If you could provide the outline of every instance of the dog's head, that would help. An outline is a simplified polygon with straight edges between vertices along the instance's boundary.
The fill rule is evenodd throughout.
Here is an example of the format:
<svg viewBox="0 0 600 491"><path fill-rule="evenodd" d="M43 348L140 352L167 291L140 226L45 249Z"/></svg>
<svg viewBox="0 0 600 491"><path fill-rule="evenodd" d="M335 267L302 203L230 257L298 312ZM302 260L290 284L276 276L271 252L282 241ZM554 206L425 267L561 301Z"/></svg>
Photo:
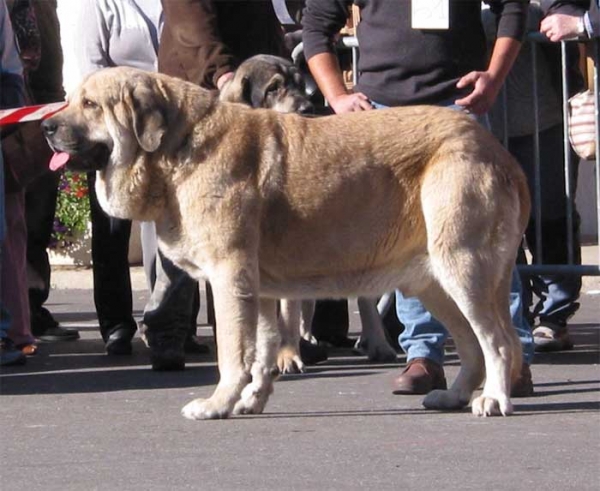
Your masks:
<svg viewBox="0 0 600 491"><path fill-rule="evenodd" d="M55 155L51 162L51 169L56 170L66 164L70 169L80 171L93 171L102 170L110 163L131 162L137 152L153 152L159 148L167 129L167 124L162 93L158 86L160 82L143 71L123 68L111 68L96 72L87 78L70 98L67 108L56 114L42 123L42 128L47 140Z"/></svg>
<svg viewBox="0 0 600 491"><path fill-rule="evenodd" d="M236 70L234 76L221 91L220 97L222 101L243 103L255 108L268 108L284 113L294 113L307 114L313 112L313 106L306 94L304 80L300 70L290 61L280 57L269 55L257 55L244 61Z"/></svg>

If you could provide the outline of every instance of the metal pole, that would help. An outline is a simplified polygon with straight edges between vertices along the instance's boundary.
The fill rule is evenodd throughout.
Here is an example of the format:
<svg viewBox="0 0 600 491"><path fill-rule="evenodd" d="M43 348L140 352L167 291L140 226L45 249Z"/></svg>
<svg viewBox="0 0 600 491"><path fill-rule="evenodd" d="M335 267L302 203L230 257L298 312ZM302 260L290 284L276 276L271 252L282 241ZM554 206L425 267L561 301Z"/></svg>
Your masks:
<svg viewBox="0 0 600 491"><path fill-rule="evenodd" d="M597 236L600 237L600 86L599 78L600 64L600 40L596 39L594 42L593 52L594 56L594 84L595 104L595 128L596 132L595 136L596 150L595 154L596 192L597 233ZM598 263L600 267L600 242L598 245Z"/></svg>
<svg viewBox="0 0 600 491"><path fill-rule="evenodd" d="M542 229L542 216L541 185L540 145L539 130L539 113L537 61L537 45L535 41L530 41L532 60L533 86L532 88L534 103L534 124L535 128L534 137L534 174L535 210L536 255L535 264L543 264L542 249L543 240Z"/></svg>
<svg viewBox="0 0 600 491"><path fill-rule="evenodd" d="M567 220L567 238L568 264L573 265L574 250L573 245L573 202L571 178L571 157L570 144L568 136L569 120L568 102L569 96L567 74L567 61L566 42L562 40L561 45L562 86L563 98L563 112L564 130L563 137L565 165L565 185Z"/></svg>

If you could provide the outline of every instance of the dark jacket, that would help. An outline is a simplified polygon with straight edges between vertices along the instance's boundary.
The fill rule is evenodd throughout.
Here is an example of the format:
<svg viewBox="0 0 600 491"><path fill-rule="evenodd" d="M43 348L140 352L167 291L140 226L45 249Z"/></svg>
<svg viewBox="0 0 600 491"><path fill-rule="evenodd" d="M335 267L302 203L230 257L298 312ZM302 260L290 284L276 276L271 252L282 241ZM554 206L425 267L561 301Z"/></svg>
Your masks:
<svg viewBox="0 0 600 491"><path fill-rule="evenodd" d="M33 6L35 11L41 42L41 57L37 69L29 73L28 81L31 94L35 103L40 104L62 101L65 97L62 74L63 62L63 56L60 41L60 31L59 22L56 10L57 6L57 0L33 0Z"/></svg>
<svg viewBox="0 0 600 491"><path fill-rule="evenodd" d="M253 55L261 53L280 55L285 55L282 30L274 11L270 0L239 1L207 0L162 0L165 18L158 56L159 60L158 65L160 72L175 76L208 88L215 88L217 79L224 73L234 70L240 62Z"/></svg>
<svg viewBox="0 0 600 491"><path fill-rule="evenodd" d="M486 40L481 21L481 0L450 0L450 28L446 30L420 30L411 28L411 2L406 0L313 0L307 0L302 20L305 54L307 59L321 52L333 52L333 40L335 35L345 23L349 6L353 3L361 9L361 20L357 29L357 36L360 45L359 78L356 90L363 92L372 100L389 106L424 103L437 104L462 95L455 86L459 78L474 70L485 70L487 65L486 52ZM490 7L499 17L498 37L510 37L521 40L526 30L528 0L489 0Z"/></svg>

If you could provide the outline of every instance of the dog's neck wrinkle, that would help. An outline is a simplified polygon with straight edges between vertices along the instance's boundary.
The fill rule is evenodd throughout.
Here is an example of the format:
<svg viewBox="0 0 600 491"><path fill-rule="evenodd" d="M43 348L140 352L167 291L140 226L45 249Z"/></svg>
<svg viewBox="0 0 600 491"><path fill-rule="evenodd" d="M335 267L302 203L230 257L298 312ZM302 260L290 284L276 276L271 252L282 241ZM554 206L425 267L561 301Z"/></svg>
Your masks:
<svg viewBox="0 0 600 491"><path fill-rule="evenodd" d="M217 98L207 91L200 89L200 92L189 90L182 99L174 99L174 109L168 117L169 132L161 150L165 154L176 159L165 159L165 163L174 160L181 169L188 167L191 162L196 163L203 160L201 154L202 148L223 137L223 132L219 125L212 125L211 120L220 118L221 106Z"/></svg>
<svg viewBox="0 0 600 491"><path fill-rule="evenodd" d="M160 169L154 161L152 153L140 152L136 157L132 165L128 166L111 165L104 170L97 173L96 188L98 199L102 207L108 214L119 218L143 221L154 221L159 217L166 206L168 192L164 179L161 179ZM123 201L124 196L129 198Z"/></svg>

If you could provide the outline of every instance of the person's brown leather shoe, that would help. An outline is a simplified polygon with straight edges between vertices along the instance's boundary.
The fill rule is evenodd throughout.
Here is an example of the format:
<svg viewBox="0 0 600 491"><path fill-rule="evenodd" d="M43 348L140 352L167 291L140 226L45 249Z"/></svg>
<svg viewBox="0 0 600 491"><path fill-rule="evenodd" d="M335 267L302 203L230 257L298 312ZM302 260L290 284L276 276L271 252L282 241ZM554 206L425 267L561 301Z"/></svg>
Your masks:
<svg viewBox="0 0 600 491"><path fill-rule="evenodd" d="M435 389L447 390L447 385L443 369L443 367L432 361L426 358L415 358L409 362L402 374L395 379L393 383L393 394L426 394Z"/></svg>

